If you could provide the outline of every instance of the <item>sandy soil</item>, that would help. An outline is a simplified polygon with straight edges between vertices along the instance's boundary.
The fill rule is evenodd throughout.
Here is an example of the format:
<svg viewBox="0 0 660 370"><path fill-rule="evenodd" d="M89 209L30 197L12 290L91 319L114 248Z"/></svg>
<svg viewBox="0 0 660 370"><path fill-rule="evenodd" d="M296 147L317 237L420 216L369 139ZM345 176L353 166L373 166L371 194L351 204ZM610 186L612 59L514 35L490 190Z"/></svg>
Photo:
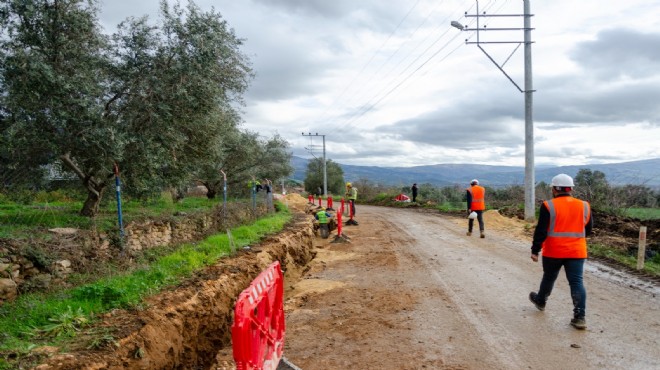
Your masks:
<svg viewBox="0 0 660 370"><path fill-rule="evenodd" d="M118 346L95 351L84 350L51 356L39 369L234 369L230 339L231 318L235 296L275 258L285 266L285 296L286 330L284 357L303 370L331 369L660 369L660 284L646 281L589 260L584 278L588 293L587 331L578 331L569 326L572 308L567 282L561 275L544 313L539 311L527 300L528 292L538 289L542 266L529 259L530 236L523 223L501 216L495 211L485 212L486 239L465 235L467 220L422 210L357 206L359 226L344 227L349 243L333 243L335 232L330 239L315 238L311 231L312 216L301 213L310 207L304 198L292 194L282 200L300 213L284 233L274 236L252 250L219 262L177 289L150 298L144 311L116 311L105 316L101 326L113 330Z"/></svg>
<svg viewBox="0 0 660 370"><path fill-rule="evenodd" d="M466 237L467 220L411 210L359 206L357 218L359 225L344 228L352 242L345 244L333 243L329 240L316 239L316 256L303 279L290 285L286 292L287 331L284 356L292 363L305 370L323 369L660 369L660 287L590 261L586 267L585 282L588 293L587 331L577 331L568 325L572 315L572 306L567 282L561 274L544 312L538 311L527 299L528 293L538 288L542 272L540 263L533 263L529 257L530 237L522 222L500 216L495 210L485 213L487 238Z"/></svg>

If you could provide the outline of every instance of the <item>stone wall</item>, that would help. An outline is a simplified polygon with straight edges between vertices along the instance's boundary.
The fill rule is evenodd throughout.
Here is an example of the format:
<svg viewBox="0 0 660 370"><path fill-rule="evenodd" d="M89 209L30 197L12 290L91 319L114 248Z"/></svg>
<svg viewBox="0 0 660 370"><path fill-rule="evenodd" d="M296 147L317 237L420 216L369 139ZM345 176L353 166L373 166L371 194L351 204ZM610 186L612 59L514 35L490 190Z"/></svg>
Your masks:
<svg viewBox="0 0 660 370"><path fill-rule="evenodd" d="M55 286L67 286L67 277L74 271L80 272L85 269L93 271L92 265L119 258L134 257L143 251L153 247L174 245L201 240L214 233L219 232L251 222L255 217L250 207L233 205L223 212L220 208L205 212L197 212L189 214L182 213L159 219L130 222L125 225L123 247L117 243L118 238L114 235L70 228L50 229L48 240L32 241L0 240L0 306L4 301L13 300L22 292L48 290ZM256 216L264 215L265 207L258 207Z"/></svg>

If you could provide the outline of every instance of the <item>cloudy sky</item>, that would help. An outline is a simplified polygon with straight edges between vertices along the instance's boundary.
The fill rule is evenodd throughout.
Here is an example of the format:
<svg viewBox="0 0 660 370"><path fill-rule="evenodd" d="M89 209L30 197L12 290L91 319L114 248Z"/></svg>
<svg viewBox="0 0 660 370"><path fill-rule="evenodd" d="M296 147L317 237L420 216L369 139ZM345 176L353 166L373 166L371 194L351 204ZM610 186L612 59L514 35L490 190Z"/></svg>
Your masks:
<svg viewBox="0 0 660 370"><path fill-rule="evenodd" d="M306 137L302 133L325 135L327 158L343 164L386 166L410 166L449 163L468 163L525 166L524 96L487 56L492 57L520 88L524 88L524 46L500 43L481 44L486 53L470 42L477 42L476 33L450 27L452 19L476 28L475 18L464 16L476 13L476 0L196 0L199 8L219 11L244 42L243 52L251 59L256 75L245 98L244 127L268 137L277 133L289 141L293 154L308 158L321 155L322 137ZM532 42L534 148L536 165L578 165L660 158L660 0L531 0ZM116 31L116 25L126 17L148 15L155 23L158 19L158 0L101 0L101 22L108 32ZM479 10L489 15L522 15L523 0L479 0ZM494 28L523 28L523 17L482 17L479 25ZM481 31L479 41L523 41L523 31Z"/></svg>

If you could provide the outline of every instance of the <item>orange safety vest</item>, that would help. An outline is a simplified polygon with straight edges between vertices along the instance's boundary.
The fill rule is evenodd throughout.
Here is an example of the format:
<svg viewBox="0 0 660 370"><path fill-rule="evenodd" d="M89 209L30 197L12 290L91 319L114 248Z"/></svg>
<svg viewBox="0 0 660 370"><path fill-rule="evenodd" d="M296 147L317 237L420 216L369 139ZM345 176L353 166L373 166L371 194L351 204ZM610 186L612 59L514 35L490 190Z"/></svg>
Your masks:
<svg viewBox="0 0 660 370"><path fill-rule="evenodd" d="M542 252L543 256L558 258L587 258L587 247L585 231L585 227L588 223L591 216L591 212L589 203L569 196L562 196L543 203L549 211L550 217L547 237L542 245Z"/></svg>
<svg viewBox="0 0 660 370"><path fill-rule="evenodd" d="M474 185L466 189L471 195L471 200L470 209L474 211L477 210L485 210L485 188L478 185Z"/></svg>

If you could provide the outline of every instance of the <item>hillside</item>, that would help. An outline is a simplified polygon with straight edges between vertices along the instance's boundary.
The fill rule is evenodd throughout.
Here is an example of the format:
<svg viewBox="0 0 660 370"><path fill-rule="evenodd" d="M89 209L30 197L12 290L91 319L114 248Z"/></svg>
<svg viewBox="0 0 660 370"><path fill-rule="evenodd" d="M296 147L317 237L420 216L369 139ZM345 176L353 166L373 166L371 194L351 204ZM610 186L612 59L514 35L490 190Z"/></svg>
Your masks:
<svg viewBox="0 0 660 370"><path fill-rule="evenodd" d="M368 179L373 182L385 185L406 186L415 182L419 184L429 183L438 186L460 185L465 184L472 178L477 178L484 184L494 187L499 187L511 185L522 185L524 181L524 166L499 166L464 164L440 164L424 166L406 167L388 167L347 165L339 163L344 172L344 177L348 180ZM613 185L623 185L628 184L649 186L655 188L660 188L660 158L654 159L620 163L549 167L536 168L535 175L536 181L549 183L552 177L559 173L565 173L574 177L582 169L587 168L593 171L601 171L605 174L609 183ZM293 156L291 163L295 170L293 179L304 181L308 159Z"/></svg>

